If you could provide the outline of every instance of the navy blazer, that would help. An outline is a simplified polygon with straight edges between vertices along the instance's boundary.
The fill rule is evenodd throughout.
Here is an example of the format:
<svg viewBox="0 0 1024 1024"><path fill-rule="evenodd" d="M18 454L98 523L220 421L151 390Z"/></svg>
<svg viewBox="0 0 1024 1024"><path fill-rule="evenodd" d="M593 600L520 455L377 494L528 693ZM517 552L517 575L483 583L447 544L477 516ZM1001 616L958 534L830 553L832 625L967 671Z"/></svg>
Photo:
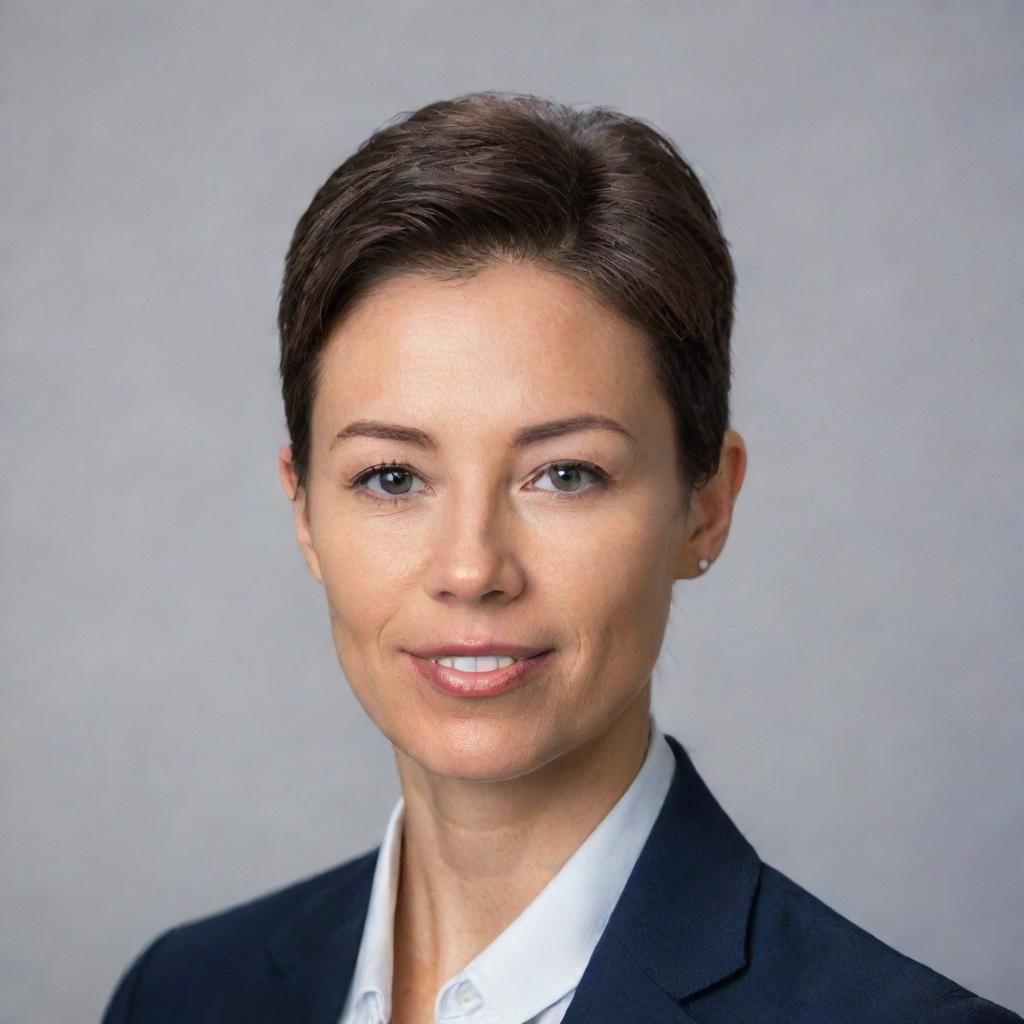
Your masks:
<svg viewBox="0 0 1024 1024"><path fill-rule="evenodd" d="M868 934L761 860L709 791L677 739L665 735L678 762L666 800L567 1009L563 1024L1009 1024L1022 1017L978 996ZM121 979L105 1011L105 1024L338 1024L360 946L378 848L324 872L210 916L170 928L142 951Z"/></svg>

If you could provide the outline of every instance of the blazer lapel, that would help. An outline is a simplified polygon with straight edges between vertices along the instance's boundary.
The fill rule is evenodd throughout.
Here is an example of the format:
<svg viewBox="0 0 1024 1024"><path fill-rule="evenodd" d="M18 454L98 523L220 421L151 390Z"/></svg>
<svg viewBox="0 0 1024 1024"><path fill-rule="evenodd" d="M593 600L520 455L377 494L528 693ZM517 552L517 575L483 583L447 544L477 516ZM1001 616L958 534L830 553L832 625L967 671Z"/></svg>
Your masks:
<svg viewBox="0 0 1024 1024"><path fill-rule="evenodd" d="M748 922L760 875L761 862L753 849L711 794L676 738L665 735L678 764L664 804L564 1017L564 1024L642 1024L681 1024L691 1019L680 1005L682 1001L745 967Z"/></svg>
<svg viewBox="0 0 1024 1024"><path fill-rule="evenodd" d="M268 998L266 1021L288 1020L292 1024L337 1024L353 976L368 908L373 876L380 847L345 866L334 882L303 905L288 919L269 942L269 949L280 978L280 984Z"/></svg>

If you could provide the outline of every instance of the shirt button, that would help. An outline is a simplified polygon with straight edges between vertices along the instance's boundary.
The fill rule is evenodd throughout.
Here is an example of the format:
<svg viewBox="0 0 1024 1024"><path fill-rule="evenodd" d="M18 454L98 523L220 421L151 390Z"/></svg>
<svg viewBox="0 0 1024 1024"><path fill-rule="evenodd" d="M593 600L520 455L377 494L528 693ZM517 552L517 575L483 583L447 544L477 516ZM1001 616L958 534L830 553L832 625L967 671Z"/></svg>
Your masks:
<svg viewBox="0 0 1024 1024"><path fill-rule="evenodd" d="M458 986L456 990L456 997L459 1003L464 1009L469 1010L474 1008L479 1005L481 998L475 986L470 981L463 981Z"/></svg>

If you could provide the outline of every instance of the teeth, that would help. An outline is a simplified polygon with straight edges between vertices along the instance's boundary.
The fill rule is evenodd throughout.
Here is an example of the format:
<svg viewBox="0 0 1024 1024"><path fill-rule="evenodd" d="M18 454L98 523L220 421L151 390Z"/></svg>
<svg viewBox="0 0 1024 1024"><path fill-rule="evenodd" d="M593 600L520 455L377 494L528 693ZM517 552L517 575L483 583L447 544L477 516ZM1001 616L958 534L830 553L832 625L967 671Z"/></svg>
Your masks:
<svg viewBox="0 0 1024 1024"><path fill-rule="evenodd" d="M445 657L430 659L436 663L462 672L476 673L488 672L507 667L521 659L512 657Z"/></svg>

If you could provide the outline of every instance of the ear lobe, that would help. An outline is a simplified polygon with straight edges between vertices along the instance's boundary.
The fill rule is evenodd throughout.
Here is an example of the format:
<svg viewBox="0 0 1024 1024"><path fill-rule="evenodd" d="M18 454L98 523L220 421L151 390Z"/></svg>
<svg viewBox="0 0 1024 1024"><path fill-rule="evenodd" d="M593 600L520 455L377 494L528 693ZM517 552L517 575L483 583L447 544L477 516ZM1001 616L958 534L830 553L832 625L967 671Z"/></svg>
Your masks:
<svg viewBox="0 0 1024 1024"><path fill-rule="evenodd" d="M700 521L701 511L695 507L691 515L686 518L681 532L675 560L674 575L676 579L690 579L704 575L698 566L699 558L709 556L705 549L708 545L707 537L708 527ZM694 526L695 521L699 524Z"/></svg>
<svg viewBox="0 0 1024 1024"><path fill-rule="evenodd" d="M297 488L297 479L294 472L291 446L286 444L279 449L278 462L279 475L284 492L289 501L295 501Z"/></svg>
<svg viewBox="0 0 1024 1024"><path fill-rule="evenodd" d="M299 487L293 502L294 521L297 540L305 561L310 572L319 583L323 586L323 579L319 564L312 541L307 506L308 497L306 489Z"/></svg>
<svg viewBox="0 0 1024 1024"><path fill-rule="evenodd" d="M313 546L307 506L308 496L306 489L300 486L293 466L291 445L283 445L279 451L278 469L283 488L288 499L292 502L294 528L299 548L310 572L322 586L323 580L315 550Z"/></svg>
<svg viewBox="0 0 1024 1024"><path fill-rule="evenodd" d="M691 530L682 544L678 578L690 578L702 575L701 560L706 559L710 565L718 558L725 544L730 530L735 503L744 479L746 467L746 449L744 440L738 432L730 428L725 434L718 471L712 479L694 495L692 514L688 519L686 529Z"/></svg>

